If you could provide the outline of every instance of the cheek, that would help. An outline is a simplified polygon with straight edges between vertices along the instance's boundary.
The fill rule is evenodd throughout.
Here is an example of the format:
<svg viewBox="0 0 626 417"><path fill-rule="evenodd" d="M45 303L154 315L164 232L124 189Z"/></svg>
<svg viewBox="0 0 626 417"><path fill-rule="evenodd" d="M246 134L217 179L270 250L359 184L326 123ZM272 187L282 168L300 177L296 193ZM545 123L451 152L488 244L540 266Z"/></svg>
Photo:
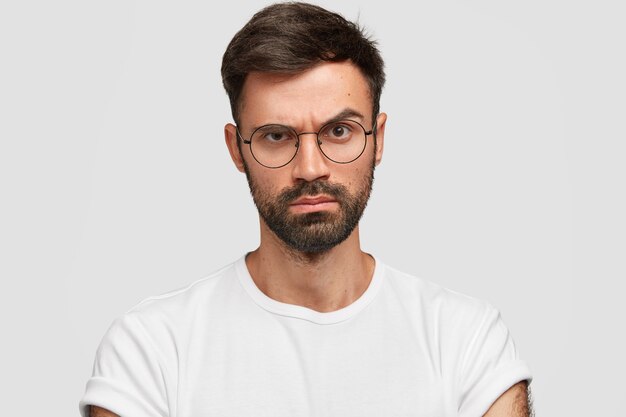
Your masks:
<svg viewBox="0 0 626 417"><path fill-rule="evenodd" d="M261 191L265 194L273 195L278 194L281 190L290 185L286 179L289 176L276 171L280 170L256 169L250 169L249 174L254 185L257 190Z"/></svg>
<svg viewBox="0 0 626 417"><path fill-rule="evenodd" d="M342 169L337 171L335 177L331 176L331 182L342 184L348 188L353 194L367 180L371 169L369 164L356 163L356 162L343 166Z"/></svg>

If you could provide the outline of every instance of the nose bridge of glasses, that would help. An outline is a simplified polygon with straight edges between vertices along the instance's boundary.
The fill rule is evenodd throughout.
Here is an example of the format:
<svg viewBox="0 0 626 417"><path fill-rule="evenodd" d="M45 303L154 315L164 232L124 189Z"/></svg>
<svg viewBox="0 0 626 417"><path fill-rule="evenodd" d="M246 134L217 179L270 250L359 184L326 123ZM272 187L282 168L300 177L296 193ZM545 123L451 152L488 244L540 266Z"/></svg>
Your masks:
<svg viewBox="0 0 626 417"><path fill-rule="evenodd" d="M307 135L315 135L316 140L318 145L321 145L321 141L319 138L319 133L317 132L299 132L301 133L297 133L296 136L298 140L296 146L299 147L300 136Z"/></svg>

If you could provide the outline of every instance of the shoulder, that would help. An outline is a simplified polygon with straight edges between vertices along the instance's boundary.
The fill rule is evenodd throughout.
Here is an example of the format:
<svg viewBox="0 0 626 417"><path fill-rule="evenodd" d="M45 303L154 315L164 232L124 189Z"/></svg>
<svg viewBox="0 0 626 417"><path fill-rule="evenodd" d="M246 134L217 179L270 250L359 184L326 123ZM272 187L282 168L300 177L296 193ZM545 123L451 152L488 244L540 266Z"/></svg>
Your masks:
<svg viewBox="0 0 626 417"><path fill-rule="evenodd" d="M454 392L458 399L461 415L482 415L499 396L516 382L532 379L528 365L519 359L513 340L498 310L486 301L451 290L430 281L388 268L386 275L388 303L401 303L404 316L415 328L423 332L421 342L430 345L430 350L442 365L442 373L449 376L450 380L454 381Z"/></svg>
<svg viewBox="0 0 626 417"><path fill-rule="evenodd" d="M228 286L238 285L237 275L235 271L236 262L228 265L202 278L195 281L184 287L162 294L149 297L141 301L127 311L125 315L136 316L146 319L155 316L162 318L169 316L177 316L199 307L204 306L219 299L223 292L228 290Z"/></svg>
<svg viewBox="0 0 626 417"><path fill-rule="evenodd" d="M386 267L385 278L385 296L387 305L398 305L397 309L415 329L423 334L437 348L458 358L471 346L476 344L476 340L488 332L490 340L508 338L508 332L501 319L499 311L487 301L460 293L423 278L402 272L390 267Z"/></svg>
<svg viewBox="0 0 626 417"><path fill-rule="evenodd" d="M411 308L419 308L422 313L436 316L447 321L459 321L464 322L479 321L490 315L497 315L498 311L488 302L453 290L431 281L414 275L403 272L385 265L385 276L388 288L399 301Z"/></svg>
<svg viewBox="0 0 626 417"><path fill-rule="evenodd" d="M236 261L182 288L159 295L146 298L131 308L124 314L113 322L105 338L114 340L124 334L139 338L156 346L174 345L196 326L199 318L209 320L229 302L228 297L237 293L236 289L240 286L235 269Z"/></svg>

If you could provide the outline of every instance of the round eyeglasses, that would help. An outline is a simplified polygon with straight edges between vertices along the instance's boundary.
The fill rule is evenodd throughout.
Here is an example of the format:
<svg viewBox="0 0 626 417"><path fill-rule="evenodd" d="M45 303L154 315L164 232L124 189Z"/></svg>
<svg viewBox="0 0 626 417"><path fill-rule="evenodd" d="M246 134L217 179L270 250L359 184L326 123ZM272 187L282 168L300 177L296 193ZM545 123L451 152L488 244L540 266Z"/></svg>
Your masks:
<svg viewBox="0 0 626 417"><path fill-rule="evenodd" d="M366 147L367 141L367 136L373 134L373 129L368 131L359 123L352 120L347 119L330 122L322 126L318 132L304 132L298 133L291 127L278 124L270 124L262 126L254 130L249 139L244 139L237 128L237 134L244 144L248 144L255 160L260 164L268 168L280 168L291 162L295 157L299 148L301 135L310 134L317 136L317 145L324 156L335 163L346 164L354 161L362 155Z"/></svg>

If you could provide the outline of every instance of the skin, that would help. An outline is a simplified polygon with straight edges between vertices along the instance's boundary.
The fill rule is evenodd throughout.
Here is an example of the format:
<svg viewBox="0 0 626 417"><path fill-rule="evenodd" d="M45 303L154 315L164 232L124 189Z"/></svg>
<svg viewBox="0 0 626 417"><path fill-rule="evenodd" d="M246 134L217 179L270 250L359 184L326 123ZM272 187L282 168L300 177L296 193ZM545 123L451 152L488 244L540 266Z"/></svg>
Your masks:
<svg viewBox="0 0 626 417"><path fill-rule="evenodd" d="M111 412L103 408L97 406L91 405L90 408L90 412L89 416L92 417L119 417L118 415Z"/></svg>
<svg viewBox="0 0 626 417"><path fill-rule="evenodd" d="M260 246L246 257L246 263L256 286L269 297L281 302L307 307L319 312L335 311L351 304L365 292L371 280L375 265L373 258L361 250L358 225L346 240L326 252L314 254L299 253L290 248L271 231L260 217ZM356 67L349 62L336 63L324 63L297 75L282 75L263 73L249 73L244 85L239 124L244 137L255 128L264 124L275 123L291 126L298 132L314 132L344 109L351 109L363 115L362 119L356 118L367 130L373 127L371 116L372 104L367 81ZM377 148L370 136L363 156L349 164L336 164L323 156L316 144L314 135L302 135L298 155L286 166L276 169L265 168L255 161L247 144L239 149L235 125L227 124L224 129L226 143L235 167L243 174L246 165L257 186L272 195L301 181L329 181L346 186L353 193L372 168L372 160L376 166L382 161L387 114L381 112L377 117ZM491 407L484 417L528 417L527 385L523 382L510 387ZM117 417L113 413L92 405L90 417ZM324 210L338 210L332 204Z"/></svg>
<svg viewBox="0 0 626 417"><path fill-rule="evenodd" d="M304 306L319 312L328 312L340 309L352 303L364 293L373 275L374 260L360 249L358 225L347 239L327 252L315 255L298 253L285 245L260 218L260 247L247 256L247 266L258 288L271 298L286 303ZM315 132L327 121L348 108L363 115L363 119L353 118L369 129L373 126L371 117L372 105L367 82L357 67L348 62L322 64L300 74L288 76L264 73L251 73L246 80L242 94L240 128L245 136L258 126L270 123L278 123L291 126L298 132ZM257 187L273 195L301 181L329 181L342 184L353 194L372 167L372 159L377 166L383 155L386 114L382 113L377 118L377 150L373 145L373 139L369 137L366 149L359 159L349 164L337 164L325 158L316 145L314 135L302 135L298 155L286 166L276 169L266 168L255 161L248 146L242 146L240 153L237 143L236 127L230 123L225 126L225 138L232 160L239 171L244 172L244 160Z"/></svg>
<svg viewBox="0 0 626 417"><path fill-rule="evenodd" d="M528 386L525 380L514 385L499 397L491 406L484 417L529 417L532 415L528 392Z"/></svg>

